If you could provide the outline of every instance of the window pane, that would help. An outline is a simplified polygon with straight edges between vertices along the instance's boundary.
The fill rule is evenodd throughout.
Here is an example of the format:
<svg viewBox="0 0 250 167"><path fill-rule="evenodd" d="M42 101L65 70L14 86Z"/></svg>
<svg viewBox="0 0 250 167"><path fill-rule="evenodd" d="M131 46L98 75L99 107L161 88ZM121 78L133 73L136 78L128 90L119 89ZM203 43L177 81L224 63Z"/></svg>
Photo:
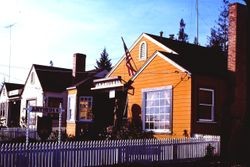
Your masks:
<svg viewBox="0 0 250 167"><path fill-rule="evenodd" d="M198 109L198 117L199 119L203 119L212 120L211 115L211 108L212 110L211 106L208 106L200 105Z"/></svg>
<svg viewBox="0 0 250 167"><path fill-rule="evenodd" d="M212 104L212 91L202 90L200 90L199 93L199 103L208 104Z"/></svg>
<svg viewBox="0 0 250 167"><path fill-rule="evenodd" d="M79 119L82 120L92 120L92 97L80 97L79 104Z"/></svg>

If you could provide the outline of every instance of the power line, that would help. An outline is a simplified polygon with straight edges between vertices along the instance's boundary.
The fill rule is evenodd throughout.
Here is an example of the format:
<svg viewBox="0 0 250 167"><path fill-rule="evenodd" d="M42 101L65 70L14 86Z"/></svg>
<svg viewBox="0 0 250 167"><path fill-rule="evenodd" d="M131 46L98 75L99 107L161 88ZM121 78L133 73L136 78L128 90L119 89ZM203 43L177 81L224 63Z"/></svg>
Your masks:
<svg viewBox="0 0 250 167"><path fill-rule="evenodd" d="M9 77L9 75L5 73L0 72L0 76L1 75L5 77ZM22 82L26 81L24 80L19 78L13 77L11 78L15 78L14 79Z"/></svg>
<svg viewBox="0 0 250 167"><path fill-rule="evenodd" d="M16 69L20 69L27 70L30 68L19 66L10 66L10 68L14 69L12 68ZM9 65L4 64L0 64L0 67L8 67L9 69Z"/></svg>

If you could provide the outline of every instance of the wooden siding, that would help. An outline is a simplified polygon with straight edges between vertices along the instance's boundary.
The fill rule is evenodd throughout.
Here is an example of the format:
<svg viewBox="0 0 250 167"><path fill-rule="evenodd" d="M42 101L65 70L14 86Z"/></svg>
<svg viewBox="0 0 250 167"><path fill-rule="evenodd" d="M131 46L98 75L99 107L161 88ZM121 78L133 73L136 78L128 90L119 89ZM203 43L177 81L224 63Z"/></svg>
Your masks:
<svg viewBox="0 0 250 167"><path fill-rule="evenodd" d="M130 52L131 55L135 64L136 64L136 68L139 69L142 67L149 57L150 58L153 54L154 52L158 50L159 51L165 51L162 48L156 45L146 38L144 36L138 43ZM127 71L126 62L124 58L122 61L113 72L111 75L112 76L120 76L126 81L128 81L130 78L128 74L128 69ZM140 50L139 52L141 42L146 42L147 46L147 58L146 60L140 60L139 57Z"/></svg>

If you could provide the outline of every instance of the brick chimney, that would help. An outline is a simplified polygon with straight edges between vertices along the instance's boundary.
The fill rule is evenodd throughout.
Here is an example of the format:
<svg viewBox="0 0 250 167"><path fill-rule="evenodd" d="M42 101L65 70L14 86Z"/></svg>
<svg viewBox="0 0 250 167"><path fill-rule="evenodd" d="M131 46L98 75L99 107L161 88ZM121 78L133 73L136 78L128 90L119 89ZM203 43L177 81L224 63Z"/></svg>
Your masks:
<svg viewBox="0 0 250 167"><path fill-rule="evenodd" d="M234 90L232 90L234 95L233 99L234 99L232 110L233 117L237 117L238 119L242 118L242 117L246 111L247 105L247 93L246 95L247 89L247 41L247 10L246 6L238 3L234 3L229 6L229 21L228 44L228 70L231 74L233 80Z"/></svg>
<svg viewBox="0 0 250 167"><path fill-rule="evenodd" d="M73 63L72 76L76 79L80 78L78 77L81 76L82 73L85 72L85 68L86 64L85 65L86 61L85 63L86 59L86 55L84 54L79 53L75 53L73 56Z"/></svg>

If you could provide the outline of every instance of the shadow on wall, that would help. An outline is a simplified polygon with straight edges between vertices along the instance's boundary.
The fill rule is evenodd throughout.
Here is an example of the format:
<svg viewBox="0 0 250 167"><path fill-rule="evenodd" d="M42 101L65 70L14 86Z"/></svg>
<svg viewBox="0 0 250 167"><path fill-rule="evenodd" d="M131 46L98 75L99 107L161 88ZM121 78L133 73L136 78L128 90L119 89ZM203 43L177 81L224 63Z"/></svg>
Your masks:
<svg viewBox="0 0 250 167"><path fill-rule="evenodd" d="M131 109L132 111L132 123L131 121L132 125L132 128L140 129L140 130L142 129L142 125L141 112L141 107L137 104L133 104Z"/></svg>

